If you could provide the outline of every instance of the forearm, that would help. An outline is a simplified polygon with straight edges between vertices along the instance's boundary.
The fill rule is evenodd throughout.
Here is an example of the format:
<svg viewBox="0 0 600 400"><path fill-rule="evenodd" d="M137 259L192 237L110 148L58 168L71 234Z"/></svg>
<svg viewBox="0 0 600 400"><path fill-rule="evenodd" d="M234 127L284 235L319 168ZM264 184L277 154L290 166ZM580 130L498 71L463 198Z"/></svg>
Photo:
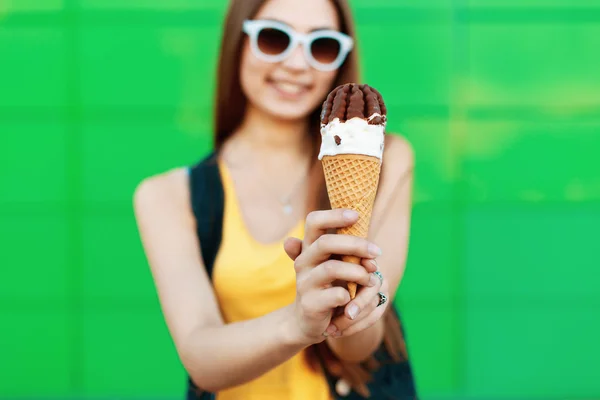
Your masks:
<svg viewBox="0 0 600 400"><path fill-rule="evenodd" d="M182 360L188 372L196 384L202 389L212 392L216 392L248 382L260 376L289 359L307 346L292 334L288 314L291 310L287 307L256 319L214 327L207 327L199 329L192 334L185 345L182 354Z"/></svg>
<svg viewBox="0 0 600 400"><path fill-rule="evenodd" d="M338 338L332 337L327 338L327 342L331 350L343 361L356 362L360 362L365 360L377 350L383 340L384 328L383 320L379 319L374 325L362 331L347 337L342 336Z"/></svg>

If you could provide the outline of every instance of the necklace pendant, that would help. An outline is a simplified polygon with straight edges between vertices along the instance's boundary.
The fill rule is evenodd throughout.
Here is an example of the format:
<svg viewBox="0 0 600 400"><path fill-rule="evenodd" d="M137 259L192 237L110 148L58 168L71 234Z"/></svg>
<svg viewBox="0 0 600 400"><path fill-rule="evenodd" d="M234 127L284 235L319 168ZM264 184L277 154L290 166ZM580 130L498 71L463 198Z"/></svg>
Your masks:
<svg viewBox="0 0 600 400"><path fill-rule="evenodd" d="M289 215L292 213L293 209L293 208L290 204L286 204L283 206L283 210L284 214Z"/></svg>

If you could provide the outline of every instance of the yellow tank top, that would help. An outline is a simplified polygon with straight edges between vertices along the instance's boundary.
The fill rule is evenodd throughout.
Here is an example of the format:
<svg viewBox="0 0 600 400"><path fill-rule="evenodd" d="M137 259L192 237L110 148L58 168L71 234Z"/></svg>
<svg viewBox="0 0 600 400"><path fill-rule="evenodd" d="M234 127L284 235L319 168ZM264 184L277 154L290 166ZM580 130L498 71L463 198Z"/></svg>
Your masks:
<svg viewBox="0 0 600 400"><path fill-rule="evenodd" d="M225 165L221 162L219 166L221 173L225 195L225 202L222 243L213 268L213 284L223 317L227 323L257 318L294 302L296 291L293 263L285 253L282 242L267 244L260 243L251 236L244 223L231 177ZM312 370L306 361L302 351L289 360L251 382L217 393L217 400L331 400L326 378L322 372ZM302 220L287 235L302 238L304 229Z"/></svg>

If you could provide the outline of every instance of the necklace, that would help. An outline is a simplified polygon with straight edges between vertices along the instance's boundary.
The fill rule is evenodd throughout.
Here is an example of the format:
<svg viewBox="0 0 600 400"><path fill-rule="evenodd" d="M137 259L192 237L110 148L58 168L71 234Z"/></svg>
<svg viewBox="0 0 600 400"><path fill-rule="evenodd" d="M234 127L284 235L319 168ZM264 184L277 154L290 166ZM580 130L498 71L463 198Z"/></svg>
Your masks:
<svg viewBox="0 0 600 400"><path fill-rule="evenodd" d="M279 207L281 211L284 215L288 216L292 215L294 211L294 207L292 201L294 197L299 189L304 183L307 177L310 170L311 163L308 160L308 164L304 171L304 172L297 182L292 186L292 188L288 194L282 196L280 193L276 193L272 185L268 185L265 179L257 179L262 187L264 191L270 192L270 195L279 202ZM242 163L231 162L227 162L230 166L237 167L242 167Z"/></svg>
<svg viewBox="0 0 600 400"><path fill-rule="evenodd" d="M297 182L293 186L291 190L288 194L283 196L279 195L279 196L272 192L273 196L277 198L280 204L281 210L284 214L288 216L292 215L294 211L294 207L292 203L292 200L301 186L303 185L308 175L308 172L310 168L310 163L305 169L305 171ZM263 186L272 188L264 183L263 183Z"/></svg>
<svg viewBox="0 0 600 400"><path fill-rule="evenodd" d="M279 199L280 205L281 203L283 213L288 216L292 214L294 210L292 203L292 199L297 190L305 180L307 174L305 173L300 180L293 188L289 195L284 196Z"/></svg>

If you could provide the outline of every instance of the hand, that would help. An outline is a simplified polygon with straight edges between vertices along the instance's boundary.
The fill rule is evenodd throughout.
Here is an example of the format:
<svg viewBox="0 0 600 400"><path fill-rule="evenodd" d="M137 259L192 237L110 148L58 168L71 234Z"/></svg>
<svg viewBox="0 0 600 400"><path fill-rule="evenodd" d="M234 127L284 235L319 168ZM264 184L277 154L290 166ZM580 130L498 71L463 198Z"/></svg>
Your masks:
<svg viewBox="0 0 600 400"><path fill-rule="evenodd" d="M331 324L335 326L339 334L334 336L338 337L343 336L349 336L362 331L374 325L383 315L388 305L389 291L389 286L386 280L382 276L377 278L377 284L373 286L360 287L355 298L350 303L346 305L343 314L334 318Z"/></svg>
<svg viewBox="0 0 600 400"><path fill-rule="evenodd" d="M345 306L345 313L350 319L351 305L357 305L366 312L360 312L358 317L351 321L355 324L361 322L353 331L364 329L374 317L367 318L371 313L369 301L373 293L377 294L379 290L366 292L366 288L380 288L381 280L371 272L376 271L376 264L372 261L374 257L380 254L380 250L373 244L364 239L347 235L326 234L327 230L349 226L356 222L358 215L355 211L336 209L337 210L318 211L310 213L306 220L304 241L290 237L284 244L285 251L294 261L297 285L297 295L294 309L296 326L306 344L320 343L329 335L338 335L342 332L337 325L331 324L335 308ZM338 285L340 281L345 282L352 281L363 287L350 304L350 296L346 288ZM331 259L331 255L353 255L363 259L362 266ZM341 321L336 319L343 329L347 329Z"/></svg>

